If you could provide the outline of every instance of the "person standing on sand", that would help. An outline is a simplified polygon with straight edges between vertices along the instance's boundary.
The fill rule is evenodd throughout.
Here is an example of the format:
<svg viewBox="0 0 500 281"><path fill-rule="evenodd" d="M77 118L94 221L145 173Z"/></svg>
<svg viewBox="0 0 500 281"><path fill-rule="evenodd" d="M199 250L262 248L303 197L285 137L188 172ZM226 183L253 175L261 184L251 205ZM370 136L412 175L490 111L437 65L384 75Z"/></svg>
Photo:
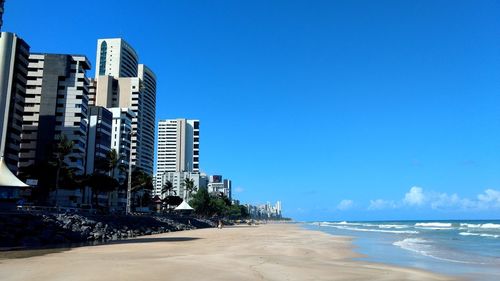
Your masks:
<svg viewBox="0 0 500 281"><path fill-rule="evenodd" d="M218 222L218 228L221 229L222 229L223 225L222 221L220 219Z"/></svg>

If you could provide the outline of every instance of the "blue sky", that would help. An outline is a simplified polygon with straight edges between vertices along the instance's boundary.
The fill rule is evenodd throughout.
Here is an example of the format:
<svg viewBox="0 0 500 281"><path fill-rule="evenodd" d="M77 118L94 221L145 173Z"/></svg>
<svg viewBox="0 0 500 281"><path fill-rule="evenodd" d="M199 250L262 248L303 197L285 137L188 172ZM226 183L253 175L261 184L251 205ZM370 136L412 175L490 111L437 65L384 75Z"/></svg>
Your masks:
<svg viewBox="0 0 500 281"><path fill-rule="evenodd" d="M200 167L209 174L222 174L233 180L236 198L249 203L282 200L286 216L306 220L500 218L500 1L482 1L241 1L50 1L6 0L3 31L16 32L30 44L33 52L86 54L94 66L97 38L123 37L137 50L141 62L151 67L158 77L157 119L184 117L201 119Z"/></svg>

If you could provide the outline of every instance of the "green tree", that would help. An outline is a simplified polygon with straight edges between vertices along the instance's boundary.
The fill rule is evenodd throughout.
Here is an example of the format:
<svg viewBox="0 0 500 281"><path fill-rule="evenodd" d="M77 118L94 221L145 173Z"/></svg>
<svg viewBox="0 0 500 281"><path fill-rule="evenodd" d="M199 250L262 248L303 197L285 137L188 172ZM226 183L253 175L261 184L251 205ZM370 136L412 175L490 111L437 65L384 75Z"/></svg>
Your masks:
<svg viewBox="0 0 500 281"><path fill-rule="evenodd" d="M183 182L182 183L183 188L184 186L185 194L185 200L188 200L191 196L192 193L197 190L197 188L194 183L194 180L189 178L185 178Z"/></svg>
<svg viewBox="0 0 500 281"><path fill-rule="evenodd" d="M172 182L171 182L167 180L165 184L162 186L162 190L161 191L162 195L165 194L168 196L170 195L170 194L173 190L173 186Z"/></svg>
<svg viewBox="0 0 500 281"><path fill-rule="evenodd" d="M132 171L132 175L131 188L132 198L136 198L137 202L141 207L150 203L151 196L151 192L153 189L153 183L152 176L146 173L142 170L137 168ZM134 200L131 201L134 202Z"/></svg>
<svg viewBox="0 0 500 281"><path fill-rule="evenodd" d="M107 193L116 189L119 184L117 180L113 178L108 175L101 173L94 173L89 176L85 182L89 186L91 187L92 191L93 204L92 204L95 208L99 209L98 195L102 192Z"/></svg>
<svg viewBox="0 0 500 281"><path fill-rule="evenodd" d="M53 151L53 160L49 162L56 167L55 184L56 200L58 196L58 191L60 187L61 177L61 173L65 167L67 169L67 165L65 161L67 156L72 152L74 146L74 142L69 140L65 134L61 134L57 137L57 141L55 147Z"/></svg>

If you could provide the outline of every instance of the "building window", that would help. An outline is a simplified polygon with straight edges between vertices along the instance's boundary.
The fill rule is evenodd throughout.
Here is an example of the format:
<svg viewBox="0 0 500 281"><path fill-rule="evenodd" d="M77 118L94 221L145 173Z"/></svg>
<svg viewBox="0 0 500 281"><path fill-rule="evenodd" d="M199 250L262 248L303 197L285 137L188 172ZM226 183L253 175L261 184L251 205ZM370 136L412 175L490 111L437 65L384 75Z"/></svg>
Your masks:
<svg viewBox="0 0 500 281"><path fill-rule="evenodd" d="M105 75L106 56L107 54L107 45L106 41L103 41L101 44L100 57L100 65L99 75Z"/></svg>

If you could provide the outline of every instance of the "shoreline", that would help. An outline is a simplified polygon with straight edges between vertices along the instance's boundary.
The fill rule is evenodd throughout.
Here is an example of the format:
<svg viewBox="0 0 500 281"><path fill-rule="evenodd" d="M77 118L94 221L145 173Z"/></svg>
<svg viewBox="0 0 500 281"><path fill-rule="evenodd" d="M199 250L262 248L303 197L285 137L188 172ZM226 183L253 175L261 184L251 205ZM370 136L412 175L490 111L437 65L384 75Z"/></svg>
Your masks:
<svg viewBox="0 0 500 281"><path fill-rule="evenodd" d="M304 229L298 224L270 224L254 226L231 226L220 229L211 228L167 233L128 239L116 243L74 248L65 251L32 257L0 260L0 280L73 280L77 281L90 280L107 280L111 278L121 280L278 280L458 280L460 279L410 268L352 260L363 255L353 252L352 238L335 236L317 231Z"/></svg>

